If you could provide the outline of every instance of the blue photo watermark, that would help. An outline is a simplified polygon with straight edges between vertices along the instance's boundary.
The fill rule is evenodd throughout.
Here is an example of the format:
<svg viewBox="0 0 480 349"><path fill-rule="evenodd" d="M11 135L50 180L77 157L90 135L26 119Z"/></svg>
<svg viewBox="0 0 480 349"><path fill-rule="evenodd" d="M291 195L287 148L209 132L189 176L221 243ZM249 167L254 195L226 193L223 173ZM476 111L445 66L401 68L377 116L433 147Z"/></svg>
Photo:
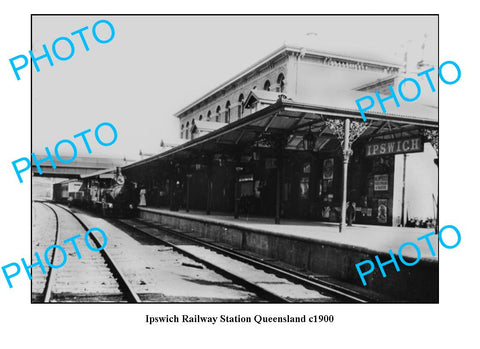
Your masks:
<svg viewBox="0 0 480 349"><path fill-rule="evenodd" d="M36 72L40 72L40 67L38 63L41 59L46 59L50 66L54 66L54 62L51 52L56 59L60 61L67 61L73 57L75 53L75 45L70 37L60 36L54 40L49 51L47 45L42 44L43 54L35 56L35 55L30 49L29 56L30 57ZM115 36L115 30L112 23L104 19L94 22L91 33L95 41L101 44L106 44L112 41ZM25 55L18 55L9 59L9 61L17 80L21 79L19 72L22 69L26 68L28 65L28 57ZM90 48L84 34L85 30L86 32L90 27L86 26L70 33L73 39L76 34L79 37L83 45L85 52L89 52ZM106 37L102 38L98 35L97 29L99 26L104 27L108 27L109 34ZM68 54L65 54L64 48L67 47ZM61 51L63 55L60 54Z"/></svg>
<svg viewBox="0 0 480 349"><path fill-rule="evenodd" d="M55 244L46 248L43 255L45 264L54 269L58 269L62 267L67 263L67 253L62 246ZM84 237L84 241L87 248L93 251L101 251L107 246L107 237L104 231L96 227L88 230ZM11 280L15 276L19 275L22 269L18 263L15 262L2 266L2 272L10 288L13 287ZM36 262L30 265L27 264L24 258L21 258L21 262L26 273L29 279L32 279L31 269L37 266L39 267L43 274L46 274L46 269L38 252L35 252L34 255ZM93 231L97 231L103 236L103 244L98 248L91 245L89 241L89 236ZM80 233L63 241L64 244L71 243L79 260L83 258L76 243L76 239L81 238ZM48 257L50 251L56 249L62 254L62 262L56 265L51 262Z"/></svg>
<svg viewBox="0 0 480 349"><path fill-rule="evenodd" d="M408 102L416 101L420 96L422 91L419 82L413 78L405 78L398 84L398 93L403 101ZM438 72L440 79L446 84L451 85L457 83L461 77L461 71L459 65L453 61L446 61L440 65ZM365 112L373 108L375 104L375 99L371 96L365 96L355 100L355 102L364 122L368 121L365 115ZM384 102L392 99L396 107L400 107L400 102L393 88L390 84L388 87L390 95L385 97L381 97L378 91L375 91L375 96L381 108L383 113L387 112ZM428 75L436 69L432 67L417 74L418 77L425 77L429 85L432 92L436 91L434 84L430 75ZM455 79L448 81L443 74L442 71L446 65L451 65L456 69L457 75ZM408 83L415 85L416 93L414 97L407 97L402 88ZM366 105L361 105L364 101L369 103Z"/></svg>
<svg viewBox="0 0 480 349"><path fill-rule="evenodd" d="M58 141L54 148L54 153L57 160L61 163L67 164L73 162L77 156L77 148L74 142L68 139ZM96 141L103 146L110 146L114 144L118 137L118 133L115 127L111 123L103 122L96 127L94 133ZM27 157L23 157L11 162L20 183L24 183L20 174L31 168L31 161ZM45 150L47 154L46 158L39 160L34 152L31 155L34 163L38 171L39 175L43 174L40 164L49 160L54 170L56 167L55 160L49 148L45 146ZM73 136L74 139L81 138L88 153L91 154L92 150L88 141L86 135L91 132L91 129L87 129ZM64 159L59 153L59 149L64 143L72 148L73 154L70 159ZM106 127L110 128L113 134L112 140L108 141L102 140L99 135L99 132L102 127ZM20 168L16 165L23 162L24 164L23 168Z"/></svg>
<svg viewBox="0 0 480 349"><path fill-rule="evenodd" d="M403 265L410 267L418 264L422 257L420 248L413 242L406 242L399 247L398 254L398 258ZM442 246L448 249L452 249L458 246L461 241L461 235L459 229L452 225L446 225L439 230L439 240ZM367 286L365 276L372 273L375 269L375 263L371 260L365 260L354 265L355 266L362 282L363 286ZM397 272L400 272L400 267L391 248L388 252L391 258L386 261L380 261L379 255L375 255L375 261L377 264L384 279L387 275L384 269L385 265L393 264ZM455 244L451 245L446 244L442 237L442 233L447 229L451 229L454 230L457 236L457 240ZM402 253L404 248L408 246L413 247L417 255L415 261L411 262L406 261ZM429 241L430 236L435 235L433 231L418 238L417 241L425 240L426 243L432 256L435 258L436 254L430 239ZM362 270L361 266L368 265L368 270Z"/></svg>

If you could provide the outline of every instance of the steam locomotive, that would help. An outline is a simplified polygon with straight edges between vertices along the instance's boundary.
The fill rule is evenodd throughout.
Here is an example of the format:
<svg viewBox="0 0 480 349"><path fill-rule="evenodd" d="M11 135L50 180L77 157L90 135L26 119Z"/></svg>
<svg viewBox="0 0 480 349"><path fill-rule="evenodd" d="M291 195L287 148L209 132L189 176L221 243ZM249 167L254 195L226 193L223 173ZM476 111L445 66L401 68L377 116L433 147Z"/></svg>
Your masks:
<svg viewBox="0 0 480 349"><path fill-rule="evenodd" d="M80 179L73 179L54 184L53 189L53 199L54 201L91 210L105 216L127 217L131 217L135 215L139 199L139 194L136 183L129 181L126 177L122 175L120 168L116 168L97 172L87 175L82 175Z"/></svg>

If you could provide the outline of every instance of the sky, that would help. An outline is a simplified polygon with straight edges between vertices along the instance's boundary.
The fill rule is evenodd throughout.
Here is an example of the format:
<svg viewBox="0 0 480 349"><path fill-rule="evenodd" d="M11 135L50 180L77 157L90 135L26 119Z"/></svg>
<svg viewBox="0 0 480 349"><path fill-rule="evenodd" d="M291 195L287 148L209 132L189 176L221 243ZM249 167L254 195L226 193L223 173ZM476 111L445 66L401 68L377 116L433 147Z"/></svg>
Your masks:
<svg viewBox="0 0 480 349"><path fill-rule="evenodd" d="M161 140L173 140L179 137L178 121L173 114L217 86L286 43L306 44L319 50L375 60L402 63L406 49L416 59L422 55L421 46L425 41L424 58L437 65L437 18L418 16L346 16L227 16L33 16L33 52L40 56L43 43L51 50L53 41L60 36L71 38L75 45L75 54L67 62L54 59L54 66L49 66L47 59L39 60L40 72L32 72L33 109L32 124L33 152L44 153L45 146L51 149L62 139L74 140L72 136L87 129L92 129L89 140L93 156L99 156L137 159L140 149L145 153L158 153ZM93 137L94 128L102 122L111 122L118 131L118 139L111 147L100 146ZM115 37L111 42L103 44L96 42L92 36L92 25L100 19L108 19L115 27ZM90 28L84 32L90 50L86 52L77 34L71 37L70 33L86 26ZM106 26L98 26L98 35L106 39L109 34ZM87 155L86 149L79 140L75 140L79 155ZM68 144L59 148L61 153L68 153ZM62 51L62 44L58 44L59 52L66 55L69 51ZM315 36L305 36L313 32Z"/></svg>

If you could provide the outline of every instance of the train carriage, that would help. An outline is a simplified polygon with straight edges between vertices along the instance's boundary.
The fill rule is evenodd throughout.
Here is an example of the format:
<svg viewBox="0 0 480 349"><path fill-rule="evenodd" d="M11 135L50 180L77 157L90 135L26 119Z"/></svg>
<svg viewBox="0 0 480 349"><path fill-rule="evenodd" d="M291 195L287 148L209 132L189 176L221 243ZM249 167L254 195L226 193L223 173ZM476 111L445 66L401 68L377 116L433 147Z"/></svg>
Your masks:
<svg viewBox="0 0 480 349"><path fill-rule="evenodd" d="M54 200L66 204L73 205L89 209L106 216L111 216L130 217L135 215L138 202L138 191L135 183L128 181L122 174L120 168L114 168L96 172L86 175L82 175L80 180L70 180L58 183L54 185Z"/></svg>
<svg viewBox="0 0 480 349"><path fill-rule="evenodd" d="M64 181L53 185L53 200L65 204L78 204L82 202L84 194L82 190L83 181L75 179Z"/></svg>

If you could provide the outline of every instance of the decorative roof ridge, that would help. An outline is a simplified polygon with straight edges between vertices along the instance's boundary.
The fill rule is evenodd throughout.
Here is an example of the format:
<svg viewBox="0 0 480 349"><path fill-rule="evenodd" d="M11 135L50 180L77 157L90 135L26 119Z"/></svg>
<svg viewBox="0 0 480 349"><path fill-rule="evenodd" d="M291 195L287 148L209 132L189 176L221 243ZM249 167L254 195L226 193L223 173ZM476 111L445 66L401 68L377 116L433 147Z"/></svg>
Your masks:
<svg viewBox="0 0 480 349"><path fill-rule="evenodd" d="M174 114L176 118L199 103L217 93L231 84L239 80L261 66L283 54L288 52L292 52L304 55L312 55L337 59L355 61L361 63L376 65L393 68L400 68L400 64L376 61L360 58L346 56L327 52L305 47L288 44L284 44L277 49L240 72L233 77L208 92L186 106Z"/></svg>

